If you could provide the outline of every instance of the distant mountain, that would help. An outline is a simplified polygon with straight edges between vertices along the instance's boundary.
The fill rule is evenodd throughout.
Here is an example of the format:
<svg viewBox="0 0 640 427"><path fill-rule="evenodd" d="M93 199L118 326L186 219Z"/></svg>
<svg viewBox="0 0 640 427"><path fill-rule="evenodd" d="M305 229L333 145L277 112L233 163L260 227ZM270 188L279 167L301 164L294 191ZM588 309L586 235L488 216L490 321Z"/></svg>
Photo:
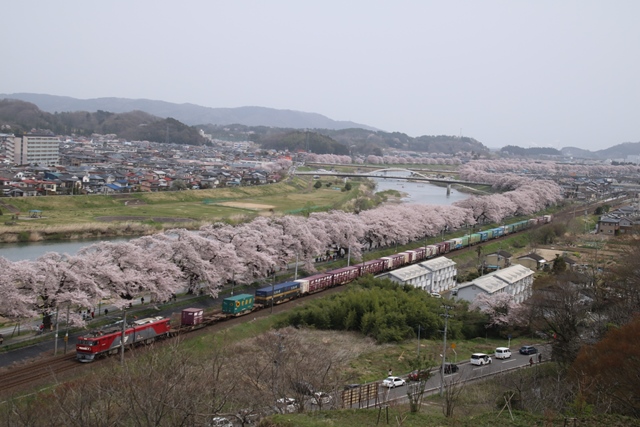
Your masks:
<svg viewBox="0 0 640 427"><path fill-rule="evenodd" d="M624 160L628 156L636 156L640 155L640 142L626 142L606 149L600 150L596 152L601 158L612 159L620 159Z"/></svg>
<svg viewBox="0 0 640 427"><path fill-rule="evenodd" d="M373 127L348 121L336 121L320 114L260 107L216 108L205 107L193 104L179 104L153 100L141 99L111 98L100 98L83 100L70 97L27 93L15 93L13 94L0 94L0 98L15 99L29 102L38 106L41 110L51 113L85 111L91 112L104 111L115 113L122 113L134 111L142 111L161 118L172 118L191 126L208 124L219 125L241 124L248 126L264 126L299 129L325 129L336 130L352 128L359 128L376 131Z"/></svg>
<svg viewBox="0 0 640 427"><path fill-rule="evenodd" d="M567 147L562 149L561 151L564 156L568 156L576 158L594 159L605 160L609 159L614 160L626 160L628 156L640 156L640 142L626 142L608 148L592 152L592 151L574 147Z"/></svg>

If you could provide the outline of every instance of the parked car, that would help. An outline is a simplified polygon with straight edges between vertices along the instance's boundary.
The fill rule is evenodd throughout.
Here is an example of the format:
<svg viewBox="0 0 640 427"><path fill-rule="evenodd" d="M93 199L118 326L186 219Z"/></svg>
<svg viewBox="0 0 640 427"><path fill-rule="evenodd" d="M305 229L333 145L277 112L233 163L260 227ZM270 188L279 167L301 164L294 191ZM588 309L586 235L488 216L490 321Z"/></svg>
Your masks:
<svg viewBox="0 0 640 427"><path fill-rule="evenodd" d="M353 384L348 384L344 386L344 390L348 390L358 388L362 385L361 384L351 383Z"/></svg>
<svg viewBox="0 0 640 427"><path fill-rule="evenodd" d="M415 370L408 374L408 379L409 381L413 381L428 380L430 376L430 372L427 370Z"/></svg>
<svg viewBox="0 0 640 427"><path fill-rule="evenodd" d="M471 357L470 362L471 364L481 366L492 363L492 361L491 357L486 354L482 353L473 353Z"/></svg>
<svg viewBox="0 0 640 427"><path fill-rule="evenodd" d="M294 398L288 397L284 397L276 400L278 401L276 401L278 407L282 413L293 413L297 412L298 408L298 404Z"/></svg>
<svg viewBox="0 0 640 427"><path fill-rule="evenodd" d="M208 424L209 427L233 427L233 423L229 420L227 418L221 417L214 417Z"/></svg>
<svg viewBox="0 0 640 427"><path fill-rule="evenodd" d="M535 354L539 351L533 346L522 346L519 351L520 354L527 355Z"/></svg>
<svg viewBox="0 0 640 427"><path fill-rule="evenodd" d="M324 392L315 392L312 398L311 399L311 403L315 405L320 405L318 404L327 405L331 403L333 399L331 395Z"/></svg>
<svg viewBox="0 0 640 427"><path fill-rule="evenodd" d="M511 357L511 352L509 348L503 347L496 347L494 357L497 359L507 359Z"/></svg>
<svg viewBox="0 0 640 427"><path fill-rule="evenodd" d="M406 384L405 380L399 377L395 376L392 376L385 378L382 383L382 386L389 388L394 388L400 386L402 386Z"/></svg>
<svg viewBox="0 0 640 427"><path fill-rule="evenodd" d="M444 366L444 374L452 374L458 372L459 368L456 364L452 363L445 363Z"/></svg>

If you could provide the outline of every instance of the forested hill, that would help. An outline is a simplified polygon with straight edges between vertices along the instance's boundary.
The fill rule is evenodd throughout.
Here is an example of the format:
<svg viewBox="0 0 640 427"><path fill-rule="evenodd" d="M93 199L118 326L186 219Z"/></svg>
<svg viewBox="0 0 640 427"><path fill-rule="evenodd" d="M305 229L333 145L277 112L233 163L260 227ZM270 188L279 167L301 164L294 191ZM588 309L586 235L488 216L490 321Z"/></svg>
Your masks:
<svg viewBox="0 0 640 427"><path fill-rule="evenodd" d="M41 131L49 131L57 135L76 135L90 137L93 133L106 134L115 134L120 138L131 140L145 140L157 142L171 142L179 144L202 145L207 141L199 133L197 128L188 126L172 118L162 119L141 111L135 111L119 114L99 110L93 113L82 111L57 113L53 114L41 111L36 105L22 101L5 99L0 101L0 123L3 127L3 132L17 133L30 131L34 129Z"/></svg>
<svg viewBox="0 0 640 427"><path fill-rule="evenodd" d="M403 133L393 132L374 131L356 128L336 130L318 129L303 131L296 129L273 128L264 126L254 127L235 124L230 126L219 126L205 125L200 127L215 138L226 140L236 140L249 139L260 144L265 148L297 150L307 150L319 154L336 154L340 155L357 154L366 155L371 154L380 156L388 149L407 151L453 154L461 152L479 154L489 154L489 149L473 138L442 135L432 136L422 136L414 138Z"/></svg>
<svg viewBox="0 0 640 427"><path fill-rule="evenodd" d="M120 138L131 140L147 140L157 142L170 142L179 144L202 145L207 141L197 132L201 129L216 139L228 141L242 141L251 140L266 148L311 151L318 154L333 154L346 155L352 153L382 155L383 150L392 149L403 151L413 151L452 154L463 152L480 154L490 152L485 146L472 138L441 135L437 136L423 136L416 138L397 132L392 133L356 128L335 130L327 129L315 129L311 131L301 131L297 129L261 126L233 125L212 125L188 126L173 118L160 118L141 111L133 111L126 113L116 113L100 110L93 112L82 111L50 113L42 111L34 104L18 100L0 99L0 125L9 125L3 128L3 132L26 132L32 129L48 130L58 135L70 135L89 136L94 133L105 134L115 134Z"/></svg>

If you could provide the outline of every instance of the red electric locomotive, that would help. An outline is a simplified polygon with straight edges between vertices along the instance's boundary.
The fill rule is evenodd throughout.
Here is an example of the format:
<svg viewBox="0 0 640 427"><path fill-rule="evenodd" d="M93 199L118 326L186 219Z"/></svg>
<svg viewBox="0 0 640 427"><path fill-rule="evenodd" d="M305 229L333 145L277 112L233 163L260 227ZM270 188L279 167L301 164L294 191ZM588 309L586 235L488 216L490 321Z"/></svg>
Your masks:
<svg viewBox="0 0 640 427"><path fill-rule="evenodd" d="M122 321L116 323L91 332L87 335L78 338L76 346L76 359L81 362L92 362L97 356L115 354L121 349L122 339ZM125 328L124 337L124 346L131 346L143 343L148 344L152 342L156 339L168 336L170 332L170 319L159 316L136 320Z"/></svg>

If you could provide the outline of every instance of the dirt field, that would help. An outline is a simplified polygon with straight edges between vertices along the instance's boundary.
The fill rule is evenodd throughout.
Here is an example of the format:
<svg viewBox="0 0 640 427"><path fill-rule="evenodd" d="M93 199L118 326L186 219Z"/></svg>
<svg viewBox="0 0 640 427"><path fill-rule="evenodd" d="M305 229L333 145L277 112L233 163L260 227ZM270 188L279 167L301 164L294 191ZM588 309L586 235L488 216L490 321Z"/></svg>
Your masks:
<svg viewBox="0 0 640 427"><path fill-rule="evenodd" d="M156 222L165 223L170 223L191 222L195 220L187 218L159 217L155 217L133 216L104 216L95 218L99 221L110 222L142 221L151 220Z"/></svg>
<svg viewBox="0 0 640 427"><path fill-rule="evenodd" d="M263 210L274 209L276 206L269 205L252 203L234 202L224 202L218 204L220 205L230 207L246 209L255 210Z"/></svg>

